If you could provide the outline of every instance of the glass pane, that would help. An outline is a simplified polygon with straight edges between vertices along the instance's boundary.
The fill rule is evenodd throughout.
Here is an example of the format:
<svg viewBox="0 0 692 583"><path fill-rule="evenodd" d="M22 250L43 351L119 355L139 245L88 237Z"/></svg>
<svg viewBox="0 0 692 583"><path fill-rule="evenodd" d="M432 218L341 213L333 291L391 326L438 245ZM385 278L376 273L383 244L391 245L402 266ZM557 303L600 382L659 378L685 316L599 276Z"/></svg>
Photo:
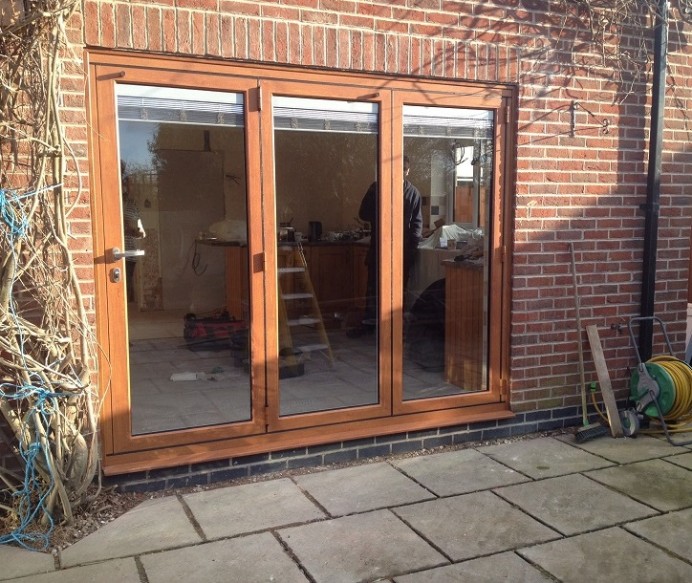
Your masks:
<svg viewBox="0 0 692 583"><path fill-rule="evenodd" d="M487 389L488 319L488 249L493 160L493 113L483 110L404 106L404 150L412 165L407 179L416 186L421 195L422 238L409 268L410 274L404 285L404 400L447 396Z"/></svg>
<svg viewBox="0 0 692 583"><path fill-rule="evenodd" d="M280 415L288 415L345 408L378 403L378 364L377 251L370 241L376 241L378 199L375 185L378 156L377 113L376 104L310 99L278 98L273 102L275 155L277 244L278 269L277 275L279 331ZM361 205L366 192L370 193L365 203Z"/></svg>
<svg viewBox="0 0 692 583"><path fill-rule="evenodd" d="M124 250L131 256L124 259L129 347L132 434L136 435L249 420L251 416L251 389L249 377L247 277L245 145L242 117L242 95L154 88L118 86L119 141L122 188ZM219 111L233 107L236 113Z"/></svg>

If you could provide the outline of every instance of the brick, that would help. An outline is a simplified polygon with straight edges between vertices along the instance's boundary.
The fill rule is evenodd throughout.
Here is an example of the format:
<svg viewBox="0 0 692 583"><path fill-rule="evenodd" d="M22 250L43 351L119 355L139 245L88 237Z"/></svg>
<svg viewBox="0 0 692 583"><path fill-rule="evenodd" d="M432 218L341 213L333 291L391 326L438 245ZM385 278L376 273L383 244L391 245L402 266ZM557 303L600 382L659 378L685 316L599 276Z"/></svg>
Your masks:
<svg viewBox="0 0 692 583"><path fill-rule="evenodd" d="M99 12L99 5L94 2L86 2L84 9L84 33L85 43L88 45L97 45L100 43L99 28L100 23Z"/></svg>
<svg viewBox="0 0 692 583"><path fill-rule="evenodd" d="M114 47L116 42L115 37L115 15L114 6L111 4L99 4L99 11L100 35L100 44L105 47Z"/></svg>
<svg viewBox="0 0 692 583"><path fill-rule="evenodd" d="M152 51L158 52L163 49L163 40L162 13L159 7L146 7L145 18L147 33L147 48Z"/></svg>
<svg viewBox="0 0 692 583"><path fill-rule="evenodd" d="M116 25L116 32L117 46L123 48L121 47L129 48L133 46L132 37L132 21L130 7L131 6L120 4L115 5Z"/></svg>
<svg viewBox="0 0 692 583"><path fill-rule="evenodd" d="M206 54L217 56L221 55L220 30L220 19L218 14L205 14L206 22Z"/></svg>
<svg viewBox="0 0 692 583"><path fill-rule="evenodd" d="M187 11L177 11L175 16L176 20L176 25L177 39L176 37L177 50L182 53L190 53L192 48L191 27L191 13Z"/></svg>
<svg viewBox="0 0 692 583"><path fill-rule="evenodd" d="M192 40L191 51L195 54L207 54L206 37L205 15L200 12L191 12L191 36Z"/></svg>
<svg viewBox="0 0 692 583"><path fill-rule="evenodd" d="M132 30L132 44L133 48L141 50L148 48L148 42L147 38L148 24L146 20L146 12L144 7L140 6L132 6L132 19L133 23Z"/></svg>
<svg viewBox="0 0 692 583"><path fill-rule="evenodd" d="M358 459L365 459L373 457L385 456L391 454L391 444L379 444L381 445L376 445L358 448Z"/></svg>
<svg viewBox="0 0 692 583"><path fill-rule="evenodd" d="M176 15L173 10L164 10L162 13L163 46L163 51L174 52L177 48L177 24Z"/></svg>

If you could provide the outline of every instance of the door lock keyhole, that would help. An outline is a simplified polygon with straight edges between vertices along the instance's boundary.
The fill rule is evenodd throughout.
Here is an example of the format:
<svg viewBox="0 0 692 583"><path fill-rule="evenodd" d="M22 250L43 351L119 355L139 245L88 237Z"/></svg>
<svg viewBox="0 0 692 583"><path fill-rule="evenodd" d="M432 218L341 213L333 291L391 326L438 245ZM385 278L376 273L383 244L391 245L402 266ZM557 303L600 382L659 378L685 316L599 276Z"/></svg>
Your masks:
<svg viewBox="0 0 692 583"><path fill-rule="evenodd" d="M120 268L113 268L110 273L111 275L111 281L114 283L120 283L120 282L122 278L122 272Z"/></svg>

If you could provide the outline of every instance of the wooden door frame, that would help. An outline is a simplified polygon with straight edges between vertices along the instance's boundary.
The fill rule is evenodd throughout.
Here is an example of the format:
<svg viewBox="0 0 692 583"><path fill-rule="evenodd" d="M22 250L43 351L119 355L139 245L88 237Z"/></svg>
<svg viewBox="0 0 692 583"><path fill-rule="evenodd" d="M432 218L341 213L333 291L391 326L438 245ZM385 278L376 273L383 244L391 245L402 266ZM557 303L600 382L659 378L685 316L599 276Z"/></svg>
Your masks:
<svg viewBox="0 0 692 583"><path fill-rule="evenodd" d="M99 361L99 384L102 389L103 417L109 420L108 429L103 433L105 454L137 451L255 434L264 430L266 424L264 403L252 398L252 415L250 420L211 427L198 427L152 434L132 435L130 391L120 388L129 386L129 352L127 348L127 332L124 284L111 281L111 269L119 266L124 269L124 260L113 261L111 250L115 247L123 248L121 217L122 217L117 140L116 82L195 89L208 86L200 73L158 71L156 76L148 69L120 64L100 64L91 62L89 67L92 110L92 136L91 163L93 175L98 178L92 184L95 272L97 304L97 337L102 350ZM259 134L257 109L253 106L256 83L252 78L227 78L216 78L214 89L244 94L248 216L262 217L261 198L252 194L259 191L259 162L255 155L258 150L256 143ZM265 330L263 307L256 302L250 302L250 325L252 330L250 351L257 356L252 362L264 362L264 342L259 331ZM261 219L248 224L248 251L253 257L261 254ZM250 376L253 395L266 384L264 367L254 365ZM263 273L253 260L249 277L250 291L262 289ZM127 366L115 366L110 363L123 363Z"/></svg>
<svg viewBox="0 0 692 583"><path fill-rule="evenodd" d="M265 287L266 325L268 330L278 330L278 317L276 307L278 303L276 279L277 267L276 213L275 204L276 198L274 168L274 128L271 105L273 96L286 96L307 98L370 102L378 105L379 134L378 140L381 152L382 138L390 133L388 116L383 114L391 100L391 92L384 89L372 94L372 88L358 84L344 84L337 87L309 81L298 81L292 79L261 81L262 102L262 153L270 155L271 159L263 158L263 196L265 212L263 228L265 233L264 246L267 278ZM385 321L380 324L378 359L378 403L374 404L326 411L317 411L287 416L280 416L280 388L278 358L278 333L267 334L267 417L268 431L282 431L387 416L391 414L391 348L388 341L391 336L390 324ZM379 175L384 177L388 184L389 168L383 161L383 156L378 156ZM383 240L391 228L387 223L389 217L384 217L380 235ZM390 306L386 298L381 298L381 313L389 313ZM380 265L388 265L392 257L385 255ZM388 273L380 275L384 278L389 277Z"/></svg>
<svg viewBox="0 0 692 583"><path fill-rule="evenodd" d="M507 400L509 341L509 288L511 232L510 177L513 171L513 139L506 123L513 120L513 112L505 119L506 103L516 104L516 90L509 86L292 68L287 66L259 65L97 50L89 50L85 56L89 71L90 161L96 283L96 328L102 351L99 369L99 383L103 396L102 419L105 473L111 474L225 458L406 431L512 417ZM270 425L267 414L271 398L276 408L277 396L271 369L264 364L277 349L268 336L252 335L252 353L257 356L252 370L253 390L267 394L266 404L253 399L253 419L249 422L131 437L129 430L129 400L122 397L123 387L111 388L110 362L127 362L127 351L115 346L126 332L107 316L124 305L123 293L109 288L106 251L113 246L107 231L106 217L120 214L112 188L118 185L114 87L118 81L189 88L245 92L246 165L248 189L250 288L251 296L266 288L268 273L275 273L273 202L265 208L262 202L274 199L262 191L261 174L273 165L259 158L259 152L266 152L267 125L271 110L262 94L268 88L320 85L323 94L333 98L338 87L361 99L376 100L382 108L380 140L388 140L394 154L403 150L403 142L393 134L395 117L384 112L394 108L394 94L422 92L458 103L461 98L465 107L496 108L503 127L501 147L505 166L495 173L496 190L504 192L499 205L498 232L493 234L493 251L502 254L502 300L491 328L500 335L499 348L491 364L498 369L492 390L426 405L393 402L401 397L401 389L393 387L401 365L401 310L394 305L401 286L393 295L381 294L381 313L393 316L381 320L380 365L381 404L372 407L284 418ZM398 247L393 245L401 216L401 203L394 204L395 185L402 181L401 169L384 162L385 156L380 149L379 170L383 186L383 204L391 204L394 212L383 219L381 274L383 289L390 289L398 279L386 265L398 264ZM252 325L265 330L276 322L268 307L276 293L269 285L267 302L250 301Z"/></svg>

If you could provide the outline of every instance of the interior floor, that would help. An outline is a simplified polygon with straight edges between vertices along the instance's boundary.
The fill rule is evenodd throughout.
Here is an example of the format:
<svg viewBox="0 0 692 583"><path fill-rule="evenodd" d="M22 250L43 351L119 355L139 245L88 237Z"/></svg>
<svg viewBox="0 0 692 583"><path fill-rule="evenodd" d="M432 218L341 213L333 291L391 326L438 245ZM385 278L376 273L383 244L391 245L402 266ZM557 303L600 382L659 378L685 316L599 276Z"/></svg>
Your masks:
<svg viewBox="0 0 692 583"><path fill-rule="evenodd" d="M176 312L139 312L131 309L129 318L132 431L134 435L243 421L251 419L251 397L249 377L246 366L228 350L190 350L183 337L183 315ZM375 333L355 338L349 337L344 329L329 330L332 361L325 352L315 352L303 355L299 375L280 379L280 412L281 416L375 404L378 399L373 360L376 338ZM404 399L430 398L466 392L444 381L443 371L429 371L412 362L404 362Z"/></svg>

